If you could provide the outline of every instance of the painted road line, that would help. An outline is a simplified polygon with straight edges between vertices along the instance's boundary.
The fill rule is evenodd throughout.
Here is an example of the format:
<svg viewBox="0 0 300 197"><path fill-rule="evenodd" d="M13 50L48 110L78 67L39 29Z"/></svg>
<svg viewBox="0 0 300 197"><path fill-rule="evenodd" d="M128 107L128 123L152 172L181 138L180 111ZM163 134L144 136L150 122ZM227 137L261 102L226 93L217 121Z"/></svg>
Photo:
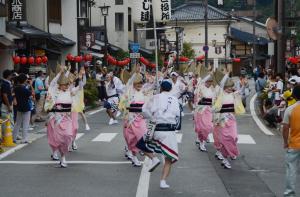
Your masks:
<svg viewBox="0 0 300 197"><path fill-rule="evenodd" d="M151 173L149 172L148 171L150 164L151 161L147 156L144 161L144 164L142 168L141 172L137 189L136 196L137 197L148 197L149 186Z"/></svg>
<svg viewBox="0 0 300 197"><path fill-rule="evenodd" d="M177 132L176 136L177 140L177 143L181 143L182 142L182 138L183 134L178 134Z"/></svg>
<svg viewBox="0 0 300 197"><path fill-rule="evenodd" d="M76 138L76 140L80 139L84 134L85 133L77 133Z"/></svg>
<svg viewBox="0 0 300 197"><path fill-rule="evenodd" d="M251 114L253 118L257 125L264 134L272 136L274 135L262 122L257 115L255 109L255 103L257 96L257 94L256 94L251 98L250 103L250 108Z"/></svg>
<svg viewBox="0 0 300 197"><path fill-rule="evenodd" d="M104 108L100 108L100 109L89 112L88 115L90 116L103 111L106 109Z"/></svg>
<svg viewBox="0 0 300 197"><path fill-rule="evenodd" d="M1 160L17 151L27 146L29 144L21 144L17 145L18 146L12 148L1 154L0 155L0 160ZM33 139L30 139L31 142L33 142L38 139L43 138L41 137L45 136L45 134L35 134L38 136Z"/></svg>
<svg viewBox="0 0 300 197"><path fill-rule="evenodd" d="M255 140L249 135L244 135L240 134L242 135L238 135L238 144L256 144ZM211 134L209 134L209 140L210 142L214 142L213 135Z"/></svg>
<svg viewBox="0 0 300 197"><path fill-rule="evenodd" d="M116 137L118 133L100 133L97 137L92 140L92 141L97 142L110 142Z"/></svg>
<svg viewBox="0 0 300 197"><path fill-rule="evenodd" d="M56 164L60 162L58 161L0 161L0 165L3 164L8 164L25 165L39 165ZM126 164L131 164L131 161L67 161L68 164L100 164L109 165Z"/></svg>

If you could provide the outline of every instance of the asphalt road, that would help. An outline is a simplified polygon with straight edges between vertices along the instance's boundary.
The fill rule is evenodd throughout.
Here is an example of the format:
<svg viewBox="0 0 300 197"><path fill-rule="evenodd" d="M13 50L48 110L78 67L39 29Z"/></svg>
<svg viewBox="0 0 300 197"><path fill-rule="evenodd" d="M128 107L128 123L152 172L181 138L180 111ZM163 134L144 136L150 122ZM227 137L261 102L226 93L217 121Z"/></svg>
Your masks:
<svg viewBox="0 0 300 197"><path fill-rule="evenodd" d="M238 125L240 137L239 147L242 155L236 160L232 162L233 169L229 170L223 169L220 164L214 157L214 150L212 144L208 144L208 153L201 153L194 144L195 136L192 121L192 116L188 113L183 119L183 129L178 135L180 160L174 165L168 182L172 187L167 190L159 190L159 181L162 164L151 174L144 172L145 168L132 167L130 163L124 158L124 142L121 124L111 126L107 125L108 119L103 111L89 116L88 120L92 131L85 131L81 127L78 142L79 149L69 154L66 159L71 162L67 169L58 168L56 163L50 161L50 149L47 143L47 138L43 137L10 155L0 161L0 196L11 197L46 197L50 196L75 197L90 197L94 196L107 197L148 197L225 197L230 196L239 197L282 196L284 181L284 153L280 136L276 134L272 136L267 136L260 131L249 113L238 118Z"/></svg>

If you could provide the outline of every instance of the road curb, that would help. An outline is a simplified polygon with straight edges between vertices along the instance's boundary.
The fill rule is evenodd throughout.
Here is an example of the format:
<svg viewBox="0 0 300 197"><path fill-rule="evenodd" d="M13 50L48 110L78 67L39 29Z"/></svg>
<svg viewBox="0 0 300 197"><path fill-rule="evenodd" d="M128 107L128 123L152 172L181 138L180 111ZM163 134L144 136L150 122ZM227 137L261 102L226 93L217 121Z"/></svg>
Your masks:
<svg viewBox="0 0 300 197"><path fill-rule="evenodd" d="M257 98L257 93L251 98L250 103L250 111L253 119L262 132L266 135L270 136L274 136L274 133L269 130L262 122L259 118L255 110L255 102Z"/></svg>

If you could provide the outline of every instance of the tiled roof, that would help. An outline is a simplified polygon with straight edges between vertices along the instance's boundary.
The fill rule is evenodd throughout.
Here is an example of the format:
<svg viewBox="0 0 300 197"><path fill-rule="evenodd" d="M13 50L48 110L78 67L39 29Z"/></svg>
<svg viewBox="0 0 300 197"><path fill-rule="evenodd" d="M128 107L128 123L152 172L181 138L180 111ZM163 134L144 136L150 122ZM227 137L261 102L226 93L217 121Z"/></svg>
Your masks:
<svg viewBox="0 0 300 197"><path fill-rule="evenodd" d="M252 44L254 39L254 36L253 34L246 32L241 31L241 30L234 28L230 28L230 36L233 38L245 43L249 43ZM259 45L264 45L268 44L268 39L261 37L259 37L255 36L256 38L256 44Z"/></svg>
<svg viewBox="0 0 300 197"><path fill-rule="evenodd" d="M171 20L186 21L197 21L204 20L204 17L205 7L202 2L192 1L184 4L174 9ZM219 9L209 5L208 8L208 19L211 20L224 20L228 19L229 15L228 13Z"/></svg>

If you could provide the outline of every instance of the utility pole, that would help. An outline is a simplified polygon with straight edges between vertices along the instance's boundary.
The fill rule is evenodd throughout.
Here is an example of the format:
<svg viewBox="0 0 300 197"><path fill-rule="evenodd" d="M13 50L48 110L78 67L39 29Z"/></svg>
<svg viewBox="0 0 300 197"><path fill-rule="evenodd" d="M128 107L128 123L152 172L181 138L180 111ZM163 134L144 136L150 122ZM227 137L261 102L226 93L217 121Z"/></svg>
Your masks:
<svg viewBox="0 0 300 197"><path fill-rule="evenodd" d="M284 75L285 73L285 53L286 49L285 34L285 0L277 0L277 17L279 30L278 31L277 51L277 73Z"/></svg>
<svg viewBox="0 0 300 197"><path fill-rule="evenodd" d="M204 15L205 23L205 67L208 68L208 0L204 0L205 11Z"/></svg>
<svg viewBox="0 0 300 197"><path fill-rule="evenodd" d="M253 68L257 67L256 66L256 44L257 40L256 35L256 0L254 0L253 3L253 60L252 65L253 63Z"/></svg>
<svg viewBox="0 0 300 197"><path fill-rule="evenodd" d="M176 35L176 70L179 71L179 30L177 18L176 19L176 25L175 29Z"/></svg>

